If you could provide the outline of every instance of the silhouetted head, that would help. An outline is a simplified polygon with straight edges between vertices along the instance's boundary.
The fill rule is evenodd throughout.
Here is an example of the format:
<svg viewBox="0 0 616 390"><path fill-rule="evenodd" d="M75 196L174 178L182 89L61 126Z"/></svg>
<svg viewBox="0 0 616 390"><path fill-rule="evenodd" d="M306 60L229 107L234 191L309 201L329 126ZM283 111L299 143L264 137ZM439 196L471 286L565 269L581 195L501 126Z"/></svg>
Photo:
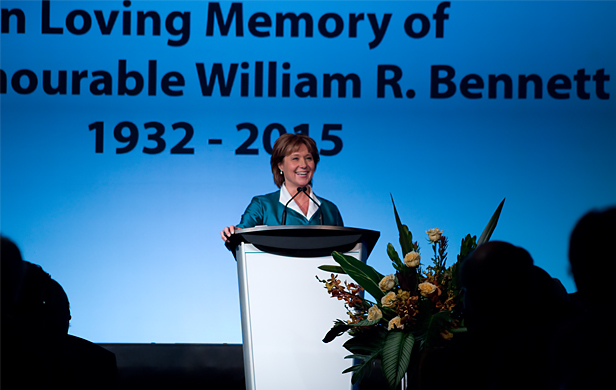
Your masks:
<svg viewBox="0 0 616 390"><path fill-rule="evenodd" d="M509 288L513 287L528 286L531 281L531 275L533 264L533 260L529 253L524 249L502 241L492 241L481 245L472 252L464 261L461 272L462 284L467 290L474 292L489 293L491 290L493 294L499 291L499 295L503 293L507 295L512 294Z"/></svg>
<svg viewBox="0 0 616 390"><path fill-rule="evenodd" d="M22 261L21 253L15 243L5 236L0 236L1 244L0 249L3 263L8 260L17 261Z"/></svg>
<svg viewBox="0 0 616 390"><path fill-rule="evenodd" d="M25 267L20 250L16 245L16 244L2 235L0 247L1 267L2 305L3 309L6 309L15 302L25 271Z"/></svg>
<svg viewBox="0 0 616 390"><path fill-rule="evenodd" d="M46 296L44 322L44 328L47 333L51 335L67 334L69 329L71 317L68 297L64 290L58 282L53 279L50 279L46 287L45 298Z"/></svg>
<svg viewBox="0 0 616 390"><path fill-rule="evenodd" d="M68 333L69 323L71 318L68 297L60 284L56 281L38 265L23 260L19 249L9 238L1 237L2 279L2 309L3 321L9 321L9 327L11 331L31 335L59 335ZM3 326L7 324L3 322Z"/></svg>
<svg viewBox="0 0 616 390"><path fill-rule="evenodd" d="M578 222L571 233L569 245L569 258L571 269L578 291L579 297L588 305L602 307L606 310L614 310L616 299L616 206L600 211L592 211L584 215Z"/></svg>
<svg viewBox="0 0 616 390"><path fill-rule="evenodd" d="M464 300L464 308L469 328L498 323L502 326L511 325L511 321L521 320L521 316L528 310L527 303L531 301L534 293L533 260L529 253L524 249L505 242L497 241L492 241L481 245L477 248L464 260L461 270L461 284L465 291ZM510 323L502 323L504 319ZM511 313L519 310L517 314Z"/></svg>

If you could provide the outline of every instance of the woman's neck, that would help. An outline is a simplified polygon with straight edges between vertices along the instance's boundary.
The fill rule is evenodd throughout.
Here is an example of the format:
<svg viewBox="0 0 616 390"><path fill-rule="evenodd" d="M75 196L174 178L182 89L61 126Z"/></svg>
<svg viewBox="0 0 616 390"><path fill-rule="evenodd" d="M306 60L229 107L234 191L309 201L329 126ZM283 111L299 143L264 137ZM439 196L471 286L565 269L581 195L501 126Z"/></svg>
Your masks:
<svg viewBox="0 0 616 390"><path fill-rule="evenodd" d="M285 181L285 186L291 197L295 196L294 201L300 209L304 215L308 215L309 204L310 200L308 196L305 192L301 191L303 193L297 194L297 187L293 188L289 188ZM311 192L310 187L307 187L307 192Z"/></svg>

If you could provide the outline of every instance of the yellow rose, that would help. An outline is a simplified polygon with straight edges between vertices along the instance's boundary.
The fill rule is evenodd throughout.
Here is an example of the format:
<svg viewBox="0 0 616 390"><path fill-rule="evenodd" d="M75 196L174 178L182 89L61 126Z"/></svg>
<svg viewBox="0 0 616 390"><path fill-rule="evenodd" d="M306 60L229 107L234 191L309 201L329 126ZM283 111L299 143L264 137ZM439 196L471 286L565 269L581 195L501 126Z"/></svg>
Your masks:
<svg viewBox="0 0 616 390"><path fill-rule="evenodd" d="M390 308L394 306L396 301L396 295L394 292L390 292L381 298L381 302L382 306Z"/></svg>
<svg viewBox="0 0 616 390"><path fill-rule="evenodd" d="M387 291L392 289L395 285L395 275L391 274L386 276L379 282L379 287L381 291Z"/></svg>
<svg viewBox="0 0 616 390"><path fill-rule="evenodd" d="M430 241L435 242L439 241L443 232L444 231L437 229L439 228L433 228L426 231L427 235L428 233L429 239Z"/></svg>
<svg viewBox="0 0 616 390"><path fill-rule="evenodd" d="M422 296L427 297L431 295L436 291L437 287L429 282L419 283L418 287Z"/></svg>
<svg viewBox="0 0 616 390"><path fill-rule="evenodd" d="M395 317L389 321L388 326L388 330L397 329L404 329L404 325L402 324L401 323L401 318L398 316Z"/></svg>
<svg viewBox="0 0 616 390"><path fill-rule="evenodd" d="M374 305L368 310L368 314L367 319L370 321L378 320L382 318L383 316L381 310L375 305Z"/></svg>
<svg viewBox="0 0 616 390"><path fill-rule="evenodd" d="M410 251L412 252L407 253L404 258L404 262L407 267L415 268L416 267L420 264L420 258L421 260L420 254L414 251Z"/></svg>

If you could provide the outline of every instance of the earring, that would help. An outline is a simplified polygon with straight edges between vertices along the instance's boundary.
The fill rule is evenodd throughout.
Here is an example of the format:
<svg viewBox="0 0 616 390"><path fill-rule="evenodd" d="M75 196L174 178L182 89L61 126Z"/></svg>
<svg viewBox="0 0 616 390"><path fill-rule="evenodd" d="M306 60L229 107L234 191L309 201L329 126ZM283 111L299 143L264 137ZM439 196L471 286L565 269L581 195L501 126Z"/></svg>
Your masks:
<svg viewBox="0 0 616 390"><path fill-rule="evenodd" d="M283 175L283 171L281 170L280 169L280 174Z"/></svg>

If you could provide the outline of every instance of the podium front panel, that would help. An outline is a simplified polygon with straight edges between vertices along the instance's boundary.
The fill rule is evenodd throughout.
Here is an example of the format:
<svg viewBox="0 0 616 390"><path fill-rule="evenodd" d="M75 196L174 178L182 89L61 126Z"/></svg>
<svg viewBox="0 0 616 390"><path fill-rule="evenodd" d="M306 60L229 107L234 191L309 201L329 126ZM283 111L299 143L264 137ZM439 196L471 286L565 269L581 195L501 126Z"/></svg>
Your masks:
<svg viewBox="0 0 616 390"><path fill-rule="evenodd" d="M245 368L247 390L312 390L316 389L331 390L351 389L351 373L341 373L353 364L352 359L343 359L350 354L342 345L349 337L342 336L327 344L321 341L333 325L334 320L348 318L343 302L331 297L327 292L324 284L317 281L316 276L323 280L331 277L331 273L321 271L317 267L324 264L337 265L331 256L301 258L275 255L261 251L251 244L240 243L237 252ZM361 260L364 255L362 245L358 244L347 254ZM339 275L342 281L353 281L345 275Z"/></svg>

